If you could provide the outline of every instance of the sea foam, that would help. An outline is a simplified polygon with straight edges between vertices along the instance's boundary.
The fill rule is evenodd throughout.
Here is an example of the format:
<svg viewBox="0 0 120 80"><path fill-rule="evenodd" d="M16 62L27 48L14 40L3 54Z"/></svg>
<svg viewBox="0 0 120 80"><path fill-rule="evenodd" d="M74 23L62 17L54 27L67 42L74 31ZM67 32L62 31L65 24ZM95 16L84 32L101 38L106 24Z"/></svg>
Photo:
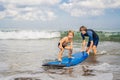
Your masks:
<svg viewBox="0 0 120 80"><path fill-rule="evenodd" d="M25 30L16 30L2 31L1 29L0 34L0 39L39 39L44 38L42 39L47 38L53 38L60 37L60 32L54 31L39 31Z"/></svg>

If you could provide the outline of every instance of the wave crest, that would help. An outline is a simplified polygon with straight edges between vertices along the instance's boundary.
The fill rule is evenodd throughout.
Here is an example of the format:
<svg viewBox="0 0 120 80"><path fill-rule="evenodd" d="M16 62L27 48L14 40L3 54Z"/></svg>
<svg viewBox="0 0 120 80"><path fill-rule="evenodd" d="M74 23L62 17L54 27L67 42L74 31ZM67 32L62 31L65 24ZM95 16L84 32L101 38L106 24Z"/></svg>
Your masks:
<svg viewBox="0 0 120 80"><path fill-rule="evenodd" d="M0 31L0 39L40 39L44 38L42 39L47 38L55 38L60 37L60 32L54 31L39 31L25 30L13 30L11 31Z"/></svg>

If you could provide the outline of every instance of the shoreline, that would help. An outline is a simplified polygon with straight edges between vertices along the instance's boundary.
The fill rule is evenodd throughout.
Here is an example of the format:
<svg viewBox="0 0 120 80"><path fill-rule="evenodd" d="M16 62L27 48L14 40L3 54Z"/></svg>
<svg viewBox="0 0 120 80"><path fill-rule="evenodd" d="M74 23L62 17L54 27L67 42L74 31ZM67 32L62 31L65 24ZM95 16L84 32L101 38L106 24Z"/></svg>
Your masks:
<svg viewBox="0 0 120 80"><path fill-rule="evenodd" d="M99 31L95 31L98 35L99 36L99 40L102 41L109 41L120 42L120 32L107 32ZM75 33L74 40L82 40L80 32L76 31L73 33ZM63 37L67 35L67 31L62 31L61 33L61 37Z"/></svg>
<svg viewBox="0 0 120 80"><path fill-rule="evenodd" d="M64 74L60 75L61 74L63 70L49 70L54 73L45 72L41 66L42 65L44 60L52 60L57 58L58 48L57 49L57 44L58 38L56 38L51 40L52 39L38 40L39 41L33 40L19 40L21 41L15 40L10 40L6 41L6 40L1 41L1 58L0 56L1 65L0 80L20 80L29 79L33 80L38 79L45 80L55 80L59 78L59 80L64 80L64 77L67 77L66 80L77 80L81 78L83 80L89 80L87 79L96 80L100 80L104 77L107 78L103 80L114 80L119 79L120 69L119 64L120 66L119 58L120 54L119 56L120 48L119 50L120 44L120 43L116 42L111 42L107 41L103 42L100 42L98 47L99 51L99 52L98 56L94 57L95 56L90 56L87 60L82 63L78 65L73 67L73 70L70 75L67 71ZM89 67L93 69L92 75L93 74L95 74L95 76L83 76L82 67L82 66L86 65L90 66ZM80 48L81 43L77 42L74 45L74 50L73 52L79 51L81 47ZM68 55L66 51L63 56L64 56ZM55 77L51 79L51 76L53 77ZM113 76L114 77L109 77L109 76ZM70 76L74 76L73 78ZM51 45L48 45L49 44Z"/></svg>

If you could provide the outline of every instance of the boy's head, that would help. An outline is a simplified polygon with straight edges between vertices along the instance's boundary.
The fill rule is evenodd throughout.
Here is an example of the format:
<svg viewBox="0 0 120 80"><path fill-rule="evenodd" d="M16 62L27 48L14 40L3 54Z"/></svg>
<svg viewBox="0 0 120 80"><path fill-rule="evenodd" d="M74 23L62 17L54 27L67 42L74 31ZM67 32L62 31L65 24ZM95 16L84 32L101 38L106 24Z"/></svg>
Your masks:
<svg viewBox="0 0 120 80"><path fill-rule="evenodd" d="M67 36L68 34L68 38L73 38L74 36L74 31L70 30L69 29Z"/></svg>
<svg viewBox="0 0 120 80"><path fill-rule="evenodd" d="M81 26L79 30L82 34L86 34L87 28L85 26Z"/></svg>

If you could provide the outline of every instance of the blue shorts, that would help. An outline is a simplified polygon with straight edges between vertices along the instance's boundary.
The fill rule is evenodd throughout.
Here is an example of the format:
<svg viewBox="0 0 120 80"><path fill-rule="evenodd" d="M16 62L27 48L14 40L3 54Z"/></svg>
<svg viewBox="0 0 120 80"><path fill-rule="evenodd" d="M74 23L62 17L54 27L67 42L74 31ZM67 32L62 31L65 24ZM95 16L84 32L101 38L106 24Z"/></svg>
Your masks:
<svg viewBox="0 0 120 80"><path fill-rule="evenodd" d="M99 40L99 38L95 38L94 40L93 38L93 45L95 45L97 47ZM92 42L88 41L87 47L90 47L90 43Z"/></svg>

